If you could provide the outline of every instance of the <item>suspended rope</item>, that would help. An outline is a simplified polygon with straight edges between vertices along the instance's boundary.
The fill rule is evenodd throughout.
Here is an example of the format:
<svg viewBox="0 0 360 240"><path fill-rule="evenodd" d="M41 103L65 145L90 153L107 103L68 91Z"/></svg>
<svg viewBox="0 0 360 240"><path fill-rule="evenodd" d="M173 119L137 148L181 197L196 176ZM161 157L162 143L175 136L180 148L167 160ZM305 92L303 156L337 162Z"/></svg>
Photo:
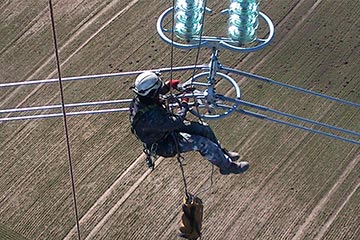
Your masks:
<svg viewBox="0 0 360 240"><path fill-rule="evenodd" d="M177 155L177 160L179 164L182 175L184 186L184 190L186 197L189 197L188 189L187 187L187 183L184 171L183 164L182 162L184 158L181 156L179 148L179 143L177 137L176 138L175 133L172 133L172 136L175 144Z"/></svg>
<svg viewBox="0 0 360 240"><path fill-rule="evenodd" d="M196 70L196 67L198 63L200 51L201 47L202 35L204 28L205 17L205 13L207 1L208 0L204 0L203 5L203 10L204 12L202 16L201 23L201 27L198 44L197 49L197 50L194 67L192 74L191 81L191 86L193 86L193 82ZM198 116L199 122L203 122L202 118L200 117L200 113L199 109L198 104L195 104L196 111ZM195 94L194 96L194 91L190 91L192 92L194 101L196 101Z"/></svg>
<svg viewBox="0 0 360 240"><path fill-rule="evenodd" d="M175 0L172 1L172 6L174 10L172 12L172 16L171 27L172 31L171 32L171 41L170 64L170 80L174 79L173 78L173 66L174 50L173 51L174 47L173 45L174 39L174 28L175 22L174 24L175 13L175 9L174 9L175 5ZM172 95L172 84L170 84L170 92Z"/></svg>
<svg viewBox="0 0 360 240"><path fill-rule="evenodd" d="M199 35L199 42L197 47L197 51L196 55L195 62L191 78L191 83L192 85L193 81L197 67L200 52L203 29L204 29L205 12L207 0L205 0L202 7L204 12L201 19L201 27ZM175 0L172 1L172 5L173 11L172 10L171 30L172 28L171 35L171 42L170 65L170 78L172 81L173 77L173 73L172 68L173 70L174 51L173 49L174 47L173 42L174 44L174 37L175 15ZM188 194L186 178L185 176L182 162L183 158L180 153L179 148L179 144L177 138L176 138L173 133L173 138L176 146L177 156L177 160L179 164L181 171L183 179L184 185L185 194L189 199L189 194ZM197 104L195 104L196 110L198 114L197 114L200 122L202 122ZM213 168L212 168L210 189L212 187L213 179L212 181L213 173ZM170 84L170 95L173 96L172 91L172 84ZM169 100L172 101L175 99L169 98L167 103L168 109L169 107ZM192 95L193 99L196 99L193 91L191 91L193 96ZM181 107L179 102L178 101L179 107Z"/></svg>
<svg viewBox="0 0 360 240"><path fill-rule="evenodd" d="M179 144L178 140L174 134L176 133L172 133L172 136L175 143L177 155L177 161L178 161L182 176L184 185L184 191L187 198L189 197L186 179L182 162L183 158L180 153L179 148ZM171 44L170 65L170 80L174 79L173 78L173 68L174 50L173 52L174 46L173 47L174 37L174 33L175 19L174 21L175 15L175 0L173 0L172 3L173 10L172 13L171 30L172 28L171 35ZM171 98L167 101L167 105L169 109L170 107L169 100L172 101L174 100ZM173 96L172 91L172 84L170 84L170 95ZM178 103L180 108L181 107L180 103Z"/></svg>
<svg viewBox="0 0 360 240"><path fill-rule="evenodd" d="M203 4L203 8L204 14L202 15L201 24L201 29L200 31L198 44L196 56L195 61L195 68L193 69L192 78L191 77L192 81L194 76L195 76L195 72L199 57L200 50L201 48L202 34L204 29L205 13L206 6L207 2L207 0L204 0Z"/></svg>
<svg viewBox="0 0 360 240"><path fill-rule="evenodd" d="M59 88L61 99L63 118L64 128L66 141L67 153L69 164L69 169L71 181L72 191L74 206L75 217L77 229L78 239L81 240L80 231L78 212L77 205L76 196L75 183L72 164L71 151L69 137L69 133L67 123L66 112L65 108L64 93L61 78L61 68L60 64L59 53L57 45L57 39L56 34L54 17L52 1L50 0L49 1L49 5L51 21L54 47L56 60L58 75Z"/></svg>
<svg viewBox="0 0 360 240"><path fill-rule="evenodd" d="M180 230L179 236L183 237L187 239L196 239L201 238L201 233L203 214L203 204L200 198L195 195L189 193L183 165L183 161L184 159L180 152L179 145L178 136L176 136L177 133L173 132L172 135L176 148L176 156L180 169L182 176L184 187L185 196L183 200L181 221L179 230ZM172 13L172 22L171 45L171 58L170 62L171 66L170 76L170 81L174 79L172 73L174 53L173 54L174 33L175 11L175 0L173 0L172 3L173 10ZM191 84L195 75L196 66L198 61L200 49L200 43L197 48L197 53L192 75L191 80ZM177 98L173 96L172 91L172 84L170 83L170 94L171 96L170 101L177 101L180 107L182 107L182 103ZM203 30L206 1L205 1L203 6L204 12L202 19L202 26L201 26L199 43L201 42L202 32ZM202 122L197 105L196 104L196 108L199 118L200 122ZM212 167L211 179L211 183L209 188L211 188L212 184L213 169ZM193 91L192 90L192 96L195 101L196 99ZM169 98L167 104L169 108Z"/></svg>
<svg viewBox="0 0 360 240"><path fill-rule="evenodd" d="M194 195L198 195L209 190L211 191L211 189L213 185L213 180L214 170L214 166L215 165L211 164L211 168L210 181L210 185L207 187L203 189L199 188L195 193Z"/></svg>

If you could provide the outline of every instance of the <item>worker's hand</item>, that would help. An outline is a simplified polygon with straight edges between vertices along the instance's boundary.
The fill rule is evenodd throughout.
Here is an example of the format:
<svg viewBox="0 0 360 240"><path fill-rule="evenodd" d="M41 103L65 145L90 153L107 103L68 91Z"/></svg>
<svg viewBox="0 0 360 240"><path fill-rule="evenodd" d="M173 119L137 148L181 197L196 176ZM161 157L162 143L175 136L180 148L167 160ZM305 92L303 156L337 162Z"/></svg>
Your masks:
<svg viewBox="0 0 360 240"><path fill-rule="evenodd" d="M189 110L189 106L187 102L183 101L182 101L180 105L181 108L180 109L177 114L179 114L177 115L183 118L185 118L187 113Z"/></svg>
<svg viewBox="0 0 360 240"><path fill-rule="evenodd" d="M181 105L186 104L186 105L188 109L188 106L189 98L184 98L186 97L182 98L181 99Z"/></svg>
<svg viewBox="0 0 360 240"><path fill-rule="evenodd" d="M196 89L193 87L187 86L189 87L183 88L182 87L181 91L184 95L187 94L191 93ZM187 97L183 97L182 99L181 97L181 102L185 102L187 103L189 102L189 98Z"/></svg>
<svg viewBox="0 0 360 240"><path fill-rule="evenodd" d="M178 90L179 90L179 85L181 81L176 79L173 79L166 81L165 84L166 85L170 88L168 89L172 88Z"/></svg>
<svg viewBox="0 0 360 240"><path fill-rule="evenodd" d="M188 99L184 99L186 100L182 99L181 104L181 108L185 109L187 112L189 110Z"/></svg>

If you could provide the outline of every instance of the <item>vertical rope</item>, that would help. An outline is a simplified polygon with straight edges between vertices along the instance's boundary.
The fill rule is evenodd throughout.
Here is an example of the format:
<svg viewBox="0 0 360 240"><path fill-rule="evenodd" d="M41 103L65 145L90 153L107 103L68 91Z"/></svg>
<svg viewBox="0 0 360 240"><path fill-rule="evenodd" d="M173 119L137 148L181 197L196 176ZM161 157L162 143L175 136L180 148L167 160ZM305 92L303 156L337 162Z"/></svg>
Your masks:
<svg viewBox="0 0 360 240"><path fill-rule="evenodd" d="M186 179L184 171L182 162L183 158L180 153L179 148L179 143L177 137L172 132L172 136L175 143L177 154L177 161L178 161L182 176L184 185L184 191L187 198L189 198ZM174 45L173 47L174 36L175 8L175 0L173 0L172 3L173 10L172 13L172 19L171 26L172 24L171 30L172 28L171 35L171 45L170 64L170 80L174 79L173 78L173 64L174 52L173 54ZM170 84L170 93L172 97L172 84ZM168 102L168 108L170 104ZM181 106L179 102L179 107Z"/></svg>
<svg viewBox="0 0 360 240"><path fill-rule="evenodd" d="M182 175L184 186L184 191L187 198L188 199L189 197L187 185L186 179L184 171L182 162L183 158L180 153L179 147L179 143L177 137L176 137L174 132L170 134L172 135L174 141L177 153L177 160L179 164Z"/></svg>
<svg viewBox="0 0 360 240"><path fill-rule="evenodd" d="M171 26L172 24L171 30L172 28L171 35L171 46L170 63L170 80L174 79L173 78L173 67L174 49L173 43L174 39L174 26L175 10L175 0L173 0L172 3L173 10L172 13L172 17ZM170 83L170 92L172 95L172 87Z"/></svg>
<svg viewBox="0 0 360 240"><path fill-rule="evenodd" d="M201 27L199 39L197 50L197 52L195 60L195 64L194 64L195 66L193 70L192 77L192 81L195 74L196 67L198 62L201 45L202 38L202 34L204 29L205 13L206 6L207 2L207 0L204 0L203 6L204 10L204 13L201 20Z"/></svg>
<svg viewBox="0 0 360 240"><path fill-rule="evenodd" d="M67 150L67 154L69 163L69 169L71 181L74 206L76 225L77 227L78 239L81 240L80 231L78 212L77 205L76 196L75 183L72 164L71 151L69 137L69 133L67 123L66 112L65 107L64 94L61 77L61 70L59 57L59 53L57 45L57 40L55 28L55 24L54 17L52 1L50 0L49 0L50 16L51 18L52 30L54 47L57 67L59 84L59 89L61 98L61 102L63 118L64 127Z"/></svg>
<svg viewBox="0 0 360 240"><path fill-rule="evenodd" d="M171 30L172 28L171 35L171 40L170 59L170 82L173 78L173 66L174 52L174 48L173 44L174 40L174 30L175 22L174 24L175 12L175 0L173 0L172 3L173 10L172 13ZM169 100L173 101L172 100L173 96L173 89L171 82L169 85L170 91L169 89L171 98L166 101L166 106L169 112L174 113L174 109L172 108L170 108L170 104Z"/></svg>
<svg viewBox="0 0 360 240"><path fill-rule="evenodd" d="M201 27L199 39L197 50L197 54L196 55L194 67L191 79L191 86L193 83L194 77L195 75L196 67L198 63L199 56L201 43L202 39L202 34L204 29L205 15L207 0L204 0L203 6L204 10L204 13L201 20ZM200 122L202 123L203 122L200 116L199 108L197 104L195 104L195 106L197 113L199 121ZM196 101L196 99L193 90L192 93L194 101Z"/></svg>
<svg viewBox="0 0 360 240"><path fill-rule="evenodd" d="M184 189L186 197L188 198L189 196L187 188L187 184L185 175L182 162L183 157L181 155L179 149L179 144L178 140L174 134L172 134L176 146L177 156L177 160L179 164L183 179L184 185ZM172 13L172 20L171 25L172 23L171 40L171 44L170 65L170 79L173 79L173 61L174 55L173 51L174 45L173 47L174 37L174 24L175 18L174 20L175 14L175 0L173 0L172 3L173 10ZM195 66L192 73L191 82L192 84L195 74L196 68L199 58L200 49L202 37L202 33L204 28L205 12L205 11L207 0L205 0L203 4L204 12L201 21L202 26L201 27L198 46L197 48L197 52L195 60ZM195 105L198 115L199 121L202 122L199 111L198 107L195 103ZM212 167L211 178L211 183L209 188L211 188L213 183L213 169ZM170 83L170 93L172 96L172 87ZM193 99L195 100L194 92L192 92L193 94Z"/></svg>

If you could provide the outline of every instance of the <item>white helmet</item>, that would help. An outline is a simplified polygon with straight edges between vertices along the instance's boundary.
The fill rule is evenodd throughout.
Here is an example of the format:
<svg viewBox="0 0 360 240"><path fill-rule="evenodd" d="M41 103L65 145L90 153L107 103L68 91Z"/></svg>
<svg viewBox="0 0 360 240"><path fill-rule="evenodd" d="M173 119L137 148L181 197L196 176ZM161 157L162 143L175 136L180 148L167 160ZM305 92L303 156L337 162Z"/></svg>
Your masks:
<svg viewBox="0 0 360 240"><path fill-rule="evenodd" d="M160 88L162 85L162 83L158 76L154 73L150 71L146 71L142 73L136 78L135 85L133 91L139 95L143 96L147 96L152 90L156 90Z"/></svg>

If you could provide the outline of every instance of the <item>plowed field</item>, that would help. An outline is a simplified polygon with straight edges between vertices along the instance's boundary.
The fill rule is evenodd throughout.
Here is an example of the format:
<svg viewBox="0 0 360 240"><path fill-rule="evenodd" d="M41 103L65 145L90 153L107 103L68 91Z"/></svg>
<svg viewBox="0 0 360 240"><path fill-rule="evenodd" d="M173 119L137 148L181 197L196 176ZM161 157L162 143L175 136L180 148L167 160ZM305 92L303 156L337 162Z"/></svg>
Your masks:
<svg viewBox="0 0 360 240"><path fill-rule="evenodd" d="M221 176L215 168L212 188L206 191L211 179L211 165L197 153L185 154L185 170L190 192L198 192L204 203L203 239L221 240L260 239L360 239L360 149L357 145L238 114L233 114L225 119L209 122L224 146L241 154L242 159L250 162L251 167L244 175ZM68 120L81 234L81 239L178 239L177 234L183 190L182 176L175 158L159 159L153 172L147 169L142 152L142 146L130 132L127 113L113 113L70 117ZM255 53L243 54L222 50L219 54L219 59L223 65L268 77L286 83L354 102L360 103L360 2L356 0L280 0L261 2L261 10L273 19L276 30L275 38L272 44ZM71 185L62 118L6 122L0 123L0 239L77 239ZM155 24L160 14L171 5L173 1L155 0L54 0L54 9L63 77L170 67L170 46L161 41L156 32ZM0 8L0 83L52 78L57 77L48 6L48 1L1 0ZM360 109L261 82L232 75L240 85L244 99L276 109L355 131L360 133ZM64 82L65 102L70 103L130 98L134 77ZM58 84L43 84L0 89L0 109L59 104L60 99ZM220 15L220 10L227 8L228 1L209 0L208 5L214 12L206 17L205 32L210 33L226 32L226 16ZM174 49L174 66L194 65L197 52ZM201 49L199 63L208 63L210 55L209 50ZM178 72L175 77L183 78Z"/></svg>

